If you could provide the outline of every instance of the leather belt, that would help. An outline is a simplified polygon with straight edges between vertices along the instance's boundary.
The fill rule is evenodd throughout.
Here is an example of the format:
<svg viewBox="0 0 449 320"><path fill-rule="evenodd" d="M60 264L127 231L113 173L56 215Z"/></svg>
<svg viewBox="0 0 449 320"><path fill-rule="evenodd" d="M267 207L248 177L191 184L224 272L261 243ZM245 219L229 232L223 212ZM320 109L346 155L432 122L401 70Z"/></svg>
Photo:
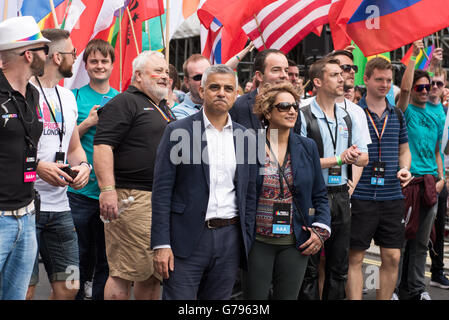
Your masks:
<svg viewBox="0 0 449 320"><path fill-rule="evenodd" d="M207 228L212 229L214 229L236 224L240 221L238 216L228 219L211 219L206 221L206 224Z"/></svg>
<svg viewBox="0 0 449 320"><path fill-rule="evenodd" d="M345 185L333 186L327 186L327 189L328 193L333 193L348 192L349 188L347 184L343 184Z"/></svg>
<svg viewBox="0 0 449 320"><path fill-rule="evenodd" d="M24 207L20 208L16 210L0 210L0 216L12 216L19 217L23 216L27 214L33 214L35 209L34 203L34 199L31 203Z"/></svg>

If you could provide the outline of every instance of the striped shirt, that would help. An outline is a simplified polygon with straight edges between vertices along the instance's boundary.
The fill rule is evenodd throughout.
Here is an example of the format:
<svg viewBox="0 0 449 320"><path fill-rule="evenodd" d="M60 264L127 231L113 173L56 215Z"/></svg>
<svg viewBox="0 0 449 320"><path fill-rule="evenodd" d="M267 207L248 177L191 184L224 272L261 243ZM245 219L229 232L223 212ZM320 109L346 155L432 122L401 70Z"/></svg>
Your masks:
<svg viewBox="0 0 449 320"><path fill-rule="evenodd" d="M372 142L368 147L369 159L369 163L364 169L360 180L351 198L362 200L373 200L384 201L402 199L404 198L399 181L397 177L397 172L399 168L399 145L403 144L408 142L408 137L405 116L403 116L401 124L393 107L386 100L387 106L380 119L377 114L370 112L367 105L365 97L360 100L359 105L364 109L367 119ZM388 114L388 119L384 133L381 140L381 161L386 162L385 171L385 182L383 186L377 185L371 185L371 178L373 171L373 163L379 160L379 140L372 124L366 112L369 112L380 134L382 130L386 115Z"/></svg>

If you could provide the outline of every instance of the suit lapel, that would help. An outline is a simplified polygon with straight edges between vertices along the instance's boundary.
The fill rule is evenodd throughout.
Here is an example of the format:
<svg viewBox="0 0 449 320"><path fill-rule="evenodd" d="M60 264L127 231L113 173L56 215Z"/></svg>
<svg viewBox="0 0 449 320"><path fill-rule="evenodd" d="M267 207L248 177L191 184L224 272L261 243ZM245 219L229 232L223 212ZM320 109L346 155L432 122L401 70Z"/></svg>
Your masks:
<svg viewBox="0 0 449 320"><path fill-rule="evenodd" d="M254 90L249 94L248 99L248 107L249 117L252 127L253 128L257 129L261 128L261 124L259 120L255 114L253 113L253 109L255 101L255 98L257 94L257 90Z"/></svg>
<svg viewBox="0 0 449 320"><path fill-rule="evenodd" d="M205 127L203 115L202 111L199 111L201 112L196 113L201 115L199 120L201 121L201 161L205 177L208 187L209 189L210 187L210 170L208 154L207 149L207 143L205 131Z"/></svg>

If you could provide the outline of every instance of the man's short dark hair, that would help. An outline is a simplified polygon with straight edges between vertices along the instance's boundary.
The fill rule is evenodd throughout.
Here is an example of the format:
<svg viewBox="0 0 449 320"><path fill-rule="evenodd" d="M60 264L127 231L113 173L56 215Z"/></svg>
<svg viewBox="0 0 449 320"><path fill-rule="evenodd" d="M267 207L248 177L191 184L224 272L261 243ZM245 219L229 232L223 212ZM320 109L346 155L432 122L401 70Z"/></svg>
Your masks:
<svg viewBox="0 0 449 320"><path fill-rule="evenodd" d="M312 83L315 78L317 78L321 80L323 79L324 71L325 68L327 64L335 64L339 66L340 66L340 64L339 60L334 58L329 57L325 57L316 61L310 66L309 73L309 77Z"/></svg>
<svg viewBox="0 0 449 320"><path fill-rule="evenodd" d="M334 58L337 56L342 55L346 56L352 60L353 62L354 58L354 57L352 53L346 50L336 50L326 55L325 57Z"/></svg>
<svg viewBox="0 0 449 320"><path fill-rule="evenodd" d="M255 71L258 71L262 73L263 74L265 70L266 66L265 62L268 55L273 53L278 54L285 55L283 52L277 49L268 49L258 52L255 58L254 65Z"/></svg>
<svg viewBox="0 0 449 320"><path fill-rule="evenodd" d="M169 64L169 78L172 79L173 83L172 84L172 88L170 89L174 90L175 87L178 82L178 74L177 70L175 66L171 64Z"/></svg>
<svg viewBox="0 0 449 320"><path fill-rule="evenodd" d="M413 82L413 87L417 81L424 77L428 79L429 83L431 82L431 79L427 71L421 70L419 69L414 71Z"/></svg>
<svg viewBox="0 0 449 320"><path fill-rule="evenodd" d="M380 70L393 70L393 66L392 65L389 61L384 58L380 57L376 57L368 61L365 67L365 76L369 79L372 75L375 69Z"/></svg>
<svg viewBox="0 0 449 320"><path fill-rule="evenodd" d="M44 37L51 41L51 43L58 42L58 41L68 39L70 36L70 32L66 30L60 29L45 29L41 32Z"/></svg>
<svg viewBox="0 0 449 320"><path fill-rule="evenodd" d="M296 62L291 59L288 59L288 66L291 67L298 67L298 70L299 68Z"/></svg>
<svg viewBox="0 0 449 320"><path fill-rule="evenodd" d="M88 58L91 53L95 53L95 51L99 51L104 57L108 57L109 54L112 63L114 63L115 59L115 51L114 49L109 42L106 41L101 39L93 39L88 42L88 43L84 52L83 56L83 60L86 64Z"/></svg>

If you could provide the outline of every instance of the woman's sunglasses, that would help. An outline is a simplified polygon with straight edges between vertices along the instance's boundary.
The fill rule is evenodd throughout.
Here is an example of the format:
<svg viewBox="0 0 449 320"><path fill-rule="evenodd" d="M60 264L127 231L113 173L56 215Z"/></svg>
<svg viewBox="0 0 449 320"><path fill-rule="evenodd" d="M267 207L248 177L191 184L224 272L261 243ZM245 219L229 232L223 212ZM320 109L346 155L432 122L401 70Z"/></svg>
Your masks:
<svg viewBox="0 0 449 320"><path fill-rule="evenodd" d="M417 92L422 92L425 88L427 92L429 91L431 87L430 84L419 84L414 86L414 90Z"/></svg>
<svg viewBox="0 0 449 320"><path fill-rule="evenodd" d="M273 107L278 109L279 112L288 112L293 107L296 112L298 111L299 107L298 103L295 102L295 103L282 102L275 105L273 105Z"/></svg>

